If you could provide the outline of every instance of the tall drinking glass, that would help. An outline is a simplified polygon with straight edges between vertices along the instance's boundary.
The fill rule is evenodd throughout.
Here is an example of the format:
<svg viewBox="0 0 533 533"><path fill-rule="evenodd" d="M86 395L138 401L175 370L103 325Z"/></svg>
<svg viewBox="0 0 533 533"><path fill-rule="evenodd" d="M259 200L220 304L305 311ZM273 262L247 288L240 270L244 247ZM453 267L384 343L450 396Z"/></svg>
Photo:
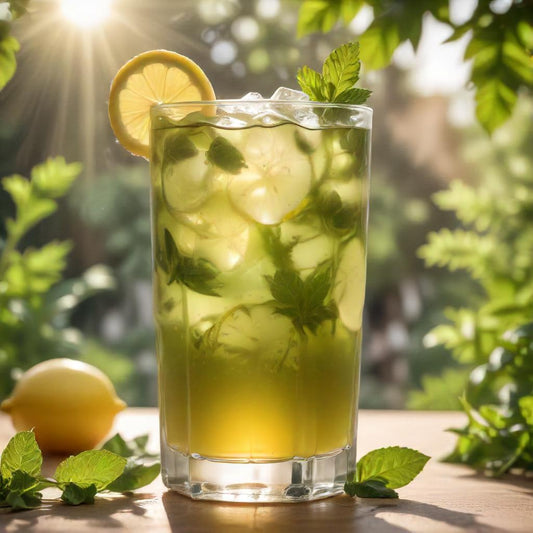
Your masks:
<svg viewBox="0 0 533 533"><path fill-rule="evenodd" d="M362 316L365 288L366 239L372 110L367 107L296 101L217 101L162 105L152 108L151 177L154 305L157 344L163 480L168 487L196 499L263 502L311 500L341 493L347 476L354 473Z"/></svg>

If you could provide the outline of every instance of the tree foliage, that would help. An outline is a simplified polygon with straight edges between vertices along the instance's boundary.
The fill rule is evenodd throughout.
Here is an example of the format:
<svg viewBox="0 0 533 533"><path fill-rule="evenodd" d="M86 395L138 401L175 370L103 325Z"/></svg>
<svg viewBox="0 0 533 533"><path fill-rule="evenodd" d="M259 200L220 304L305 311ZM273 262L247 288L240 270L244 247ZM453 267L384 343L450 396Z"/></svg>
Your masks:
<svg viewBox="0 0 533 533"><path fill-rule="evenodd" d="M533 49L533 0L513 0L506 11L500 12L491 0L478 0L477 6L468 20L461 24L455 24L450 17L449 0L422 0L415 2L407 2L403 0L303 0L300 10L298 30L300 35L318 31L327 32L340 20L347 25L364 5L371 7L374 13L374 20L359 38L361 49L361 58L367 69L378 69L387 66L391 61L393 53L400 44L409 41L416 52L420 41L424 17L428 14L451 27L452 32L446 43L465 37L469 40L463 59L472 61L471 81L476 89L476 114L478 120L489 134L502 125L512 115L519 92L531 93L533 86L533 67L531 57Z"/></svg>
<svg viewBox="0 0 533 533"><path fill-rule="evenodd" d="M443 345L450 350L461 367L470 371L461 405L468 416L468 424L456 432L459 436L455 450L449 457L450 461L466 463L496 476L514 467L533 470L533 419L531 415L533 383L533 256L533 164L528 156L533 137L530 126L531 104L520 108L524 116L517 117L489 143L474 143L472 150L481 169L486 175L477 187L453 181L448 190L436 194L434 200L440 208L454 211L462 227L454 230L444 229L429 235L428 241L418 252L428 266L442 266L452 270L467 270L475 284L482 289L483 299L467 308L449 309L445 312L449 322L435 327L426 337L426 346ZM425 393L416 393L411 399L415 405L430 405L435 399L434 381L426 378L423 382ZM443 382L453 380L453 374L448 374Z"/></svg>
<svg viewBox="0 0 533 533"><path fill-rule="evenodd" d="M12 22L21 16L26 12L29 0L8 0L10 1L0 3L0 91L14 75L16 68L16 54L20 47L18 40L10 34Z"/></svg>
<svg viewBox="0 0 533 533"><path fill-rule="evenodd" d="M5 238L0 240L0 396L7 395L13 384L14 371L26 369L42 360L54 357L78 355L90 359L94 351L96 360L106 366L101 356L102 350L97 344L86 341L81 332L70 326L71 315L80 303L97 293L114 288L114 279L109 269L102 265L94 265L76 279L63 279L71 244L67 241L52 241L37 247L24 245L30 231L47 219L58 207L58 200L68 192L81 170L79 163L66 163L62 157L50 159L32 169L31 180L17 174L3 178L0 183L10 197L14 206L14 216L5 220ZM108 358L115 366L121 358L118 354ZM131 366L126 367L121 367L122 377L131 371Z"/></svg>

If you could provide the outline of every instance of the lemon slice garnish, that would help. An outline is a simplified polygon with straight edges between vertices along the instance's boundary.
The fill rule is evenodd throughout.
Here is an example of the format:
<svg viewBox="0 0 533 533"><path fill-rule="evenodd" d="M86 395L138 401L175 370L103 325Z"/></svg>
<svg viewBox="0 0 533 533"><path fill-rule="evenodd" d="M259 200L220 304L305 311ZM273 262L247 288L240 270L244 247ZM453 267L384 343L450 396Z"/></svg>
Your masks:
<svg viewBox="0 0 533 533"><path fill-rule="evenodd" d="M128 150L134 154L149 158L150 116L150 109L154 104L193 101L209 101L215 99L214 91L208 78L196 63L184 56L177 53L164 50L154 50L137 55L120 68L111 85L108 110L111 126L119 142ZM202 106L192 106L183 110L184 114L200 110Z"/></svg>

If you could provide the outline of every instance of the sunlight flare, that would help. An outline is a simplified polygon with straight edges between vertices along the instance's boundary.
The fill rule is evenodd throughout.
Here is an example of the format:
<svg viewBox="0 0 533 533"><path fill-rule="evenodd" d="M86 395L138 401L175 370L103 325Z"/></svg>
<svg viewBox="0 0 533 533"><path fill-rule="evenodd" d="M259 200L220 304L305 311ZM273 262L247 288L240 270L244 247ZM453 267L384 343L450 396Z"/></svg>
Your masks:
<svg viewBox="0 0 533 533"><path fill-rule="evenodd" d="M73 23L81 27L94 27L103 22L109 17L111 9L111 0L91 0L91 2L87 2L80 0L61 0L61 9L64 16Z"/></svg>

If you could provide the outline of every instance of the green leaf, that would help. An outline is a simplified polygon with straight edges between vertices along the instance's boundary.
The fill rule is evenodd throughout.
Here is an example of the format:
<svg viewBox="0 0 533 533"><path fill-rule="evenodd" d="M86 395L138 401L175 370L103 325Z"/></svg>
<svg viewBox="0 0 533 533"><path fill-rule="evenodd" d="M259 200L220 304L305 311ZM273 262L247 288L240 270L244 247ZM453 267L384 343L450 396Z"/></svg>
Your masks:
<svg viewBox="0 0 533 533"><path fill-rule="evenodd" d="M15 471L19 471L35 477L40 475L42 463L42 454L36 441L33 431L22 431L12 437L3 452L0 462L0 473L3 478L11 478Z"/></svg>
<svg viewBox="0 0 533 533"><path fill-rule="evenodd" d="M14 19L18 18L27 12L27 7L30 1L31 0L9 0L9 8L11 12Z"/></svg>
<svg viewBox="0 0 533 533"><path fill-rule="evenodd" d="M408 409L423 410L457 410L461 407L458 399L463 393L468 379L469 369L459 368L447 368L438 375L424 375L422 378L422 390L410 390L407 402Z"/></svg>
<svg viewBox="0 0 533 533"><path fill-rule="evenodd" d="M121 435L117 433L110 439L103 444L102 449L107 450L119 456L127 458L136 455L134 451L122 437Z"/></svg>
<svg viewBox="0 0 533 533"><path fill-rule="evenodd" d="M67 483L74 483L84 488L94 484L98 491L103 490L109 484L121 475L126 465L126 459L106 450L89 450L68 458L59 464L56 470L54 477L61 486L66 486Z"/></svg>
<svg viewBox="0 0 533 533"><path fill-rule="evenodd" d="M478 86L475 98L476 102L476 117L484 128L491 133L505 122L511 115L517 100L517 94L512 88L506 85L504 81L496 78L492 78Z"/></svg>
<svg viewBox="0 0 533 533"><path fill-rule="evenodd" d="M332 29L340 14L340 6L341 2L338 0L304 0L300 8L297 30L298 37L317 31L325 33Z"/></svg>
<svg viewBox="0 0 533 533"><path fill-rule="evenodd" d="M410 448L396 446L394 447L382 448L370 452L357 461L357 466L356 481L361 482L372 480L377 480L383 482L386 487L393 489L403 487L412 481L421 471L429 459L425 454Z"/></svg>
<svg viewBox="0 0 533 533"><path fill-rule="evenodd" d="M105 489L114 492L129 492L140 488L149 484L159 475L160 469L160 463L155 463L151 465L145 465L139 458L129 457L124 472Z"/></svg>
<svg viewBox="0 0 533 533"><path fill-rule="evenodd" d="M241 152L228 140L224 137L218 135L212 142L206 154L206 156L209 162L227 172L234 174L238 174L242 168L247 167L245 160Z"/></svg>
<svg viewBox="0 0 533 533"><path fill-rule="evenodd" d="M22 470L14 470L9 478L5 479L0 478L0 506L6 505L10 507L14 510L19 510L33 508L40 505L42 496L38 490L41 484L37 478Z"/></svg>
<svg viewBox="0 0 533 533"><path fill-rule="evenodd" d="M418 255L425 260L426 266L435 266L446 267L451 270L466 269L476 278L483 278L497 259L497 245L491 234L479 235L478 233L459 229L454 231L445 228L437 232L431 232L428 236L428 243L418 249Z"/></svg>
<svg viewBox="0 0 533 533"><path fill-rule="evenodd" d="M163 166L165 166L168 159L172 163L174 163L188 159L197 155L198 154L198 150L195 145L187 135L183 133L177 133L165 139L164 148L164 161ZM165 173L164 167L162 173Z"/></svg>
<svg viewBox="0 0 533 533"><path fill-rule="evenodd" d="M359 55L359 42L352 42L343 45L334 50L327 58L323 64L322 75L325 82L333 84L335 90L332 96L332 101L336 101L337 96L347 90L352 88L359 79L360 66Z"/></svg>
<svg viewBox="0 0 533 533"><path fill-rule="evenodd" d="M191 289L199 293L214 296L219 296L215 289L219 285L213 281L218 276L219 271L213 264L203 258L197 259L182 255L179 251L169 230L165 228L164 233L164 253L165 261L164 268L168 275L167 285L177 281L182 283Z"/></svg>
<svg viewBox="0 0 533 533"><path fill-rule="evenodd" d="M314 101L326 101L326 97L323 91L323 83L321 74L307 66L304 66L297 71L297 80L303 92L304 92Z"/></svg>
<svg viewBox="0 0 533 533"><path fill-rule="evenodd" d="M67 193L71 186L82 170L82 165L76 162L68 164L63 157L57 157L53 158L48 158L44 163L37 165L32 169L31 176L32 182L40 196L46 198L58 198L63 196Z"/></svg>
<svg viewBox="0 0 533 533"><path fill-rule="evenodd" d="M149 438L148 434L138 436L130 441L125 441L120 434L116 434L112 438L105 442L101 448L126 458L133 457L154 457L158 455L147 452L146 447Z"/></svg>
<svg viewBox="0 0 533 533"><path fill-rule="evenodd" d="M316 268L304 281L300 277L298 273L293 270L277 270L274 276L266 276L270 291L277 304L276 312L290 318L297 329L302 333L305 326L314 334L320 324L326 320L334 320L337 316L337 311L332 301L325 302L330 292L333 279L331 267L327 262Z"/></svg>
<svg viewBox="0 0 533 533"><path fill-rule="evenodd" d="M23 493L31 491L40 485L40 483L38 479L32 475L22 470L17 470L13 472L8 484L9 490L16 492Z"/></svg>
<svg viewBox="0 0 533 533"><path fill-rule="evenodd" d="M400 43L400 39L398 27L394 18L390 17L384 17L383 19L375 20L370 26L359 38L361 58L366 68L371 69L380 69L388 66L395 50Z"/></svg>
<svg viewBox="0 0 533 533"><path fill-rule="evenodd" d="M16 174L2 179L3 188L10 194L14 202L17 207L24 206L29 199L32 193L30 181L20 175Z"/></svg>
<svg viewBox="0 0 533 533"><path fill-rule="evenodd" d="M335 49L324 61L321 74L306 66L302 67L297 74L297 79L302 90L314 101L333 102L351 104L362 104L372 92L365 89L354 88L353 85L358 81L360 69L359 52L359 42L350 42Z"/></svg>
<svg viewBox="0 0 533 533"><path fill-rule="evenodd" d="M519 404L520 412L522 416L526 421L529 426L533 427L533 396L525 396L519 399Z"/></svg>
<svg viewBox="0 0 533 533"><path fill-rule="evenodd" d="M80 486L75 483L68 482L65 486L60 499L66 503L66 504L75 506L82 504L94 504L94 498L97 492L97 488L96 485L92 484L88 486Z"/></svg>
<svg viewBox="0 0 533 533"><path fill-rule="evenodd" d="M8 506L12 507L12 510L22 510L35 508L41 506L42 495L38 492L28 492L24 493L14 492L9 492L5 500Z"/></svg>
<svg viewBox="0 0 533 533"><path fill-rule="evenodd" d="M0 40L0 90L4 88L5 86L13 76L16 70L16 59L15 55L20 48L19 42L12 35L5 35Z"/></svg>
<svg viewBox="0 0 533 533"><path fill-rule="evenodd" d="M337 103L343 103L347 104L356 105L364 104L373 92L367 89L357 88L352 88L347 90L346 90L336 96L334 102Z"/></svg>
<svg viewBox="0 0 533 533"><path fill-rule="evenodd" d="M387 487L385 483L379 480L369 480L362 482L345 482L344 489L347 494L351 496L357 496L361 498L398 498L398 493L392 489Z"/></svg>

